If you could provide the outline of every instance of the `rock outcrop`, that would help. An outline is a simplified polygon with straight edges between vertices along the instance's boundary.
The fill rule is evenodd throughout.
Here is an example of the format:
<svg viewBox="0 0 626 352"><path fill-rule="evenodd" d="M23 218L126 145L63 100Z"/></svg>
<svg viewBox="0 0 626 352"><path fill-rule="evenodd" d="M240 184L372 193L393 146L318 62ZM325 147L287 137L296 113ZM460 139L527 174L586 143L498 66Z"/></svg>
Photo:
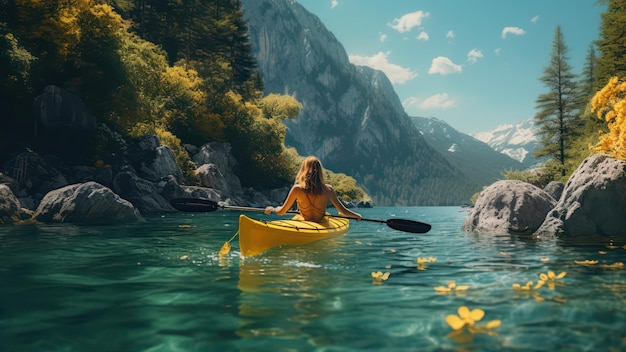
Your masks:
<svg viewBox="0 0 626 352"><path fill-rule="evenodd" d="M0 224L4 224L16 222L19 218L20 207L20 203L11 190L8 186L4 184L0 184Z"/></svg>
<svg viewBox="0 0 626 352"><path fill-rule="evenodd" d="M525 182L513 180L503 180L495 183L483 190L480 194L472 211L461 228L465 231L485 233L504 234L508 233L530 235L540 227L546 215L556 204L554 198L540 188Z"/></svg>
<svg viewBox="0 0 626 352"><path fill-rule="evenodd" d="M536 238L550 238L557 237L562 238L600 235L598 236L626 235L626 162L612 158L606 155L596 154L584 160L579 167L572 175L566 184L559 202L547 215L542 225L535 233Z"/></svg>
<svg viewBox="0 0 626 352"><path fill-rule="evenodd" d="M475 206L462 227L463 230L484 233L532 234L536 239L556 239L586 243L592 243L599 240L605 243L609 237L626 236L626 162L601 154L597 154L586 158L572 175L565 186L557 182L551 183L544 190L520 181L498 181L481 192Z"/></svg>
<svg viewBox="0 0 626 352"><path fill-rule="evenodd" d="M140 212L129 202L121 198L110 189L95 182L86 182L88 183L70 185L50 192L43 198L34 215L35 220L46 222L63 222L97 224L104 224L134 222L141 220Z"/></svg>

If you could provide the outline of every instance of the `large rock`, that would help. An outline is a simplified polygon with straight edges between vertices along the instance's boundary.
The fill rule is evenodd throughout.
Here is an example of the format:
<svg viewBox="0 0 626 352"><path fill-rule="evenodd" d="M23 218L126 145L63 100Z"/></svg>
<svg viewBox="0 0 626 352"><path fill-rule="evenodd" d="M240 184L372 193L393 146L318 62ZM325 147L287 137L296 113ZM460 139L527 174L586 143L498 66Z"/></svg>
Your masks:
<svg viewBox="0 0 626 352"><path fill-rule="evenodd" d="M178 182L181 182L184 178L181 170L177 164L175 156L171 149L166 145L156 147L154 159L148 162L142 163L141 170L141 174L146 178L153 181L157 181L164 177L171 175L175 177Z"/></svg>
<svg viewBox="0 0 626 352"><path fill-rule="evenodd" d="M221 194L226 194L233 198L241 198L243 191L239 177L233 171L239 165L231 153L231 146L227 143L212 142L203 145L197 153L193 155L192 159L199 166L196 172L200 179L201 186L219 190Z"/></svg>
<svg viewBox="0 0 626 352"><path fill-rule="evenodd" d="M96 128L96 119L89 112L80 98L76 95L66 91L59 87L50 85L45 87L41 95L35 98L34 103L34 114L41 128L46 129L54 129L71 130L75 132L83 131L94 131Z"/></svg>
<svg viewBox="0 0 626 352"><path fill-rule="evenodd" d="M123 171L116 175L113 181L113 189L121 196L129 201L142 212L171 212L175 210L166 199L159 194L157 186L151 182L141 178L129 171Z"/></svg>
<svg viewBox="0 0 626 352"><path fill-rule="evenodd" d="M69 184L67 179L58 168L63 168L62 161L49 155L47 159L30 150L26 150L10 159L2 167L2 172L8 175L13 175L14 181L11 186L16 196L21 197L32 195L39 199L51 190L60 188Z"/></svg>
<svg viewBox="0 0 626 352"><path fill-rule="evenodd" d="M19 220L20 208L21 208L19 200L15 196L11 190L8 186L4 184L0 184L0 224L5 224L12 223Z"/></svg>
<svg viewBox="0 0 626 352"><path fill-rule="evenodd" d="M543 224L535 233L536 238L574 237L599 235L603 236L620 235L626 235L626 162L612 158L606 155L597 154L586 158L572 175L566 185L560 200L553 210L546 216Z"/></svg>
<svg viewBox="0 0 626 352"><path fill-rule="evenodd" d="M560 199L563 192L565 186L563 183L556 181L551 181L549 184L544 187L544 191L551 195L554 199L558 201Z"/></svg>
<svg viewBox="0 0 626 352"><path fill-rule="evenodd" d="M110 189L95 182L85 182L87 183L69 185L65 187L52 191L45 195L33 216L39 221L46 222L64 222L98 224L110 224L124 222L132 222L141 220L141 217L137 209L129 202L121 198Z"/></svg>
<svg viewBox="0 0 626 352"><path fill-rule="evenodd" d="M502 234L508 233L529 235L539 228L548 212L555 206L556 202L552 197L540 188L525 182L513 180L502 180L491 185L481 192L472 211L461 228L465 231L472 232Z"/></svg>

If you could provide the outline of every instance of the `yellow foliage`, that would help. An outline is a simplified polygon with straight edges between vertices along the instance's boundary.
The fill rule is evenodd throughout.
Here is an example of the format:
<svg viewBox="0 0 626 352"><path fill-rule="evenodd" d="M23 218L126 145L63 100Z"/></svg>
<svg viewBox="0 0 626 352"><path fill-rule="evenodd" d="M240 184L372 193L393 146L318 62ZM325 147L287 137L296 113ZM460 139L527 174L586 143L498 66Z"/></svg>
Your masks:
<svg viewBox="0 0 626 352"><path fill-rule="evenodd" d="M288 95L269 94L261 100L260 105L266 118L288 119L289 118L293 119L297 117L303 105L293 97Z"/></svg>
<svg viewBox="0 0 626 352"><path fill-rule="evenodd" d="M607 122L609 130L606 134L601 132L598 143L595 147L595 151L607 154L611 156L626 161L626 82L619 82L618 77L613 77L606 86L599 91L592 99L592 110L597 113L598 118Z"/></svg>

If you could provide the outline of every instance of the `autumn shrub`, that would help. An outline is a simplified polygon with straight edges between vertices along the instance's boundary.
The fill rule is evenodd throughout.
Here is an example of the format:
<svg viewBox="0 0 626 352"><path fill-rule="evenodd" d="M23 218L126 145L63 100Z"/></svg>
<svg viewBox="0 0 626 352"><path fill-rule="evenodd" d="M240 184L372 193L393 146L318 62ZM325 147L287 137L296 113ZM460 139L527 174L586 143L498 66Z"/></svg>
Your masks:
<svg viewBox="0 0 626 352"><path fill-rule="evenodd" d="M600 132L599 141L595 146L595 151L607 154L611 156L626 161L626 82L619 82L618 77L614 77L592 98L592 110L596 112L599 119L606 121L608 128L608 132Z"/></svg>

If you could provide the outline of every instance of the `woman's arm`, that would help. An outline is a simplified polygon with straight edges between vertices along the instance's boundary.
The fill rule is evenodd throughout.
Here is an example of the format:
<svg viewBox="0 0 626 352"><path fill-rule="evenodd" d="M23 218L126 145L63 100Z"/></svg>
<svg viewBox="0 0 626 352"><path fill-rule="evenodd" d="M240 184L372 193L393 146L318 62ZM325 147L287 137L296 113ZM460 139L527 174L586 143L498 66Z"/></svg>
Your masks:
<svg viewBox="0 0 626 352"><path fill-rule="evenodd" d="M358 213L354 212L347 208L345 206L338 198L336 193L333 187L329 185L327 185L327 190L329 198L330 199L332 204L333 204L340 214L349 217L354 218L358 220L361 220L362 216Z"/></svg>
<svg viewBox="0 0 626 352"><path fill-rule="evenodd" d="M297 199L298 192L300 192L299 186L295 185L291 189L287 197L282 205L277 207L268 206L265 210L265 214L276 213L280 215L287 213Z"/></svg>

